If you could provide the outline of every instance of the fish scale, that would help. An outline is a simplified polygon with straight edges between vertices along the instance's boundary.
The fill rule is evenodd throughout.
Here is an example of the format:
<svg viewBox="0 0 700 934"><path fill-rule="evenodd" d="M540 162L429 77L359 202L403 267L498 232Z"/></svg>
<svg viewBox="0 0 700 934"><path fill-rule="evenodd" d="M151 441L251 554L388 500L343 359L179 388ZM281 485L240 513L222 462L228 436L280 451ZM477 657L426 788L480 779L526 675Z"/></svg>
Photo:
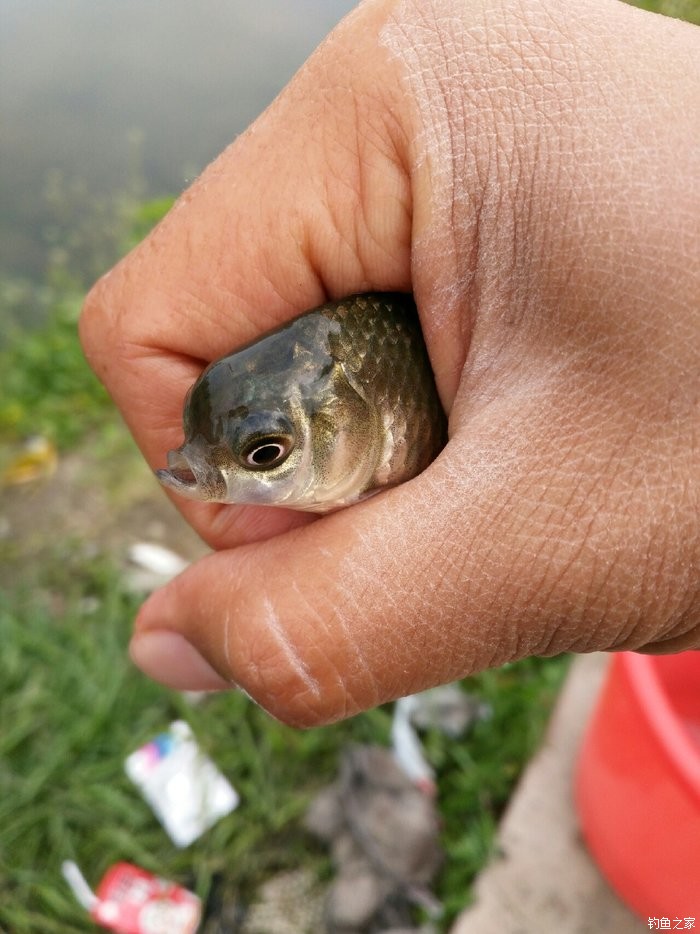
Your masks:
<svg viewBox="0 0 700 934"><path fill-rule="evenodd" d="M168 454L168 469L156 472L163 485L188 498L222 502L285 506L322 513L345 506L418 475L436 457L446 440L446 420L438 397L413 297L399 293L366 293L323 305L208 366L189 392L184 408L185 444Z"/></svg>

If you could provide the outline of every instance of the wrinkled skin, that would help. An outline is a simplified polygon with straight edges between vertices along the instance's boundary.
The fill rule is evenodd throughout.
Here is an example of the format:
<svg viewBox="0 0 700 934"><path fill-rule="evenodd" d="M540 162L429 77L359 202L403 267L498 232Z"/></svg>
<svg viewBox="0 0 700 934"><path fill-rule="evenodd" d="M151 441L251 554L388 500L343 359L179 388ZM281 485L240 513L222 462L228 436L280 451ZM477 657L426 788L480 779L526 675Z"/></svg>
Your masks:
<svg viewBox="0 0 700 934"><path fill-rule="evenodd" d="M186 518L216 550L148 600L138 616L131 655L146 673L175 687L214 689L238 683L275 716L300 726L325 722L461 675L528 655L628 648L665 652L700 646L700 161L697 157L700 93L700 30L604 0L585 3L378 0L364 4L331 35L266 113L205 172L153 234L95 287L86 304L80 330L88 357L116 400L151 466L180 441L180 413L187 388L208 362L324 300L367 290L413 290L450 430L450 444L420 477L349 509L318 519L279 510L178 502Z"/></svg>

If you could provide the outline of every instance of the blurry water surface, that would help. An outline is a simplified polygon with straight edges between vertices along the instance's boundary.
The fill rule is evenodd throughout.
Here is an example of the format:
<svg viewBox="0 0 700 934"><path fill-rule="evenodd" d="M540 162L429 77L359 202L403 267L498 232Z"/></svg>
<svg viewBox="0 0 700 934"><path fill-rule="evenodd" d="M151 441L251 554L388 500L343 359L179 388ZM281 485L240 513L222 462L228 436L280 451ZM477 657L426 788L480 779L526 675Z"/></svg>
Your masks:
<svg viewBox="0 0 700 934"><path fill-rule="evenodd" d="M146 196L179 193L272 99L329 30L356 4L351 0L59 0L0 0L0 276L36 280L44 276L49 252L67 241L71 223L89 223L84 214L119 191L131 191Z"/></svg>

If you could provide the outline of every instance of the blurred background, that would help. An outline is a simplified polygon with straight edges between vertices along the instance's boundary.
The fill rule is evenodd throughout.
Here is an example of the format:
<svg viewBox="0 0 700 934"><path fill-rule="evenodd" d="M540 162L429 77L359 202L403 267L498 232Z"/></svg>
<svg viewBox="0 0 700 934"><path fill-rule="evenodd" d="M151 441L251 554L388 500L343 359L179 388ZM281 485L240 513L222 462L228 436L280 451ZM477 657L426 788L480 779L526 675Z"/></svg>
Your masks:
<svg viewBox="0 0 700 934"><path fill-rule="evenodd" d="M20 283L41 283L48 266L64 266L73 276L91 280L114 261L124 200L176 195L265 108L320 41L353 5L352 0L267 0L256 5L239 0L104 0L98 4L87 0L0 0L0 278ZM22 318L37 321L39 308L24 295Z"/></svg>
<svg viewBox="0 0 700 934"><path fill-rule="evenodd" d="M160 492L109 400L84 363L75 334L81 300L90 283L144 236L186 186L268 104L332 26L355 5L351 0L166 0L0 0L0 646L0 932L44 934L95 930L60 875L63 859L75 859L94 885L109 866L122 858L189 886L204 901L204 934L284 934L318 930L318 908L332 870L327 850L305 832L302 819L314 794L336 777L340 755L353 743L391 744L393 711L386 707L331 728L298 733L273 722L239 694L200 701L150 684L131 668L124 654L132 619L143 595L205 549ZM467 680L460 687L476 715L465 737L456 743L437 723L426 727L420 737L438 789L443 866L433 886L444 913L433 919L425 907L413 910L414 921L442 931L470 898L473 878L492 852L495 828L523 767L536 748L569 662L559 659L531 660ZM241 806L185 851L175 849L124 772L125 758L176 719L183 719L241 795ZM700 22L700 0L653 0L642 5ZM274 904L262 922L254 910L266 899Z"/></svg>

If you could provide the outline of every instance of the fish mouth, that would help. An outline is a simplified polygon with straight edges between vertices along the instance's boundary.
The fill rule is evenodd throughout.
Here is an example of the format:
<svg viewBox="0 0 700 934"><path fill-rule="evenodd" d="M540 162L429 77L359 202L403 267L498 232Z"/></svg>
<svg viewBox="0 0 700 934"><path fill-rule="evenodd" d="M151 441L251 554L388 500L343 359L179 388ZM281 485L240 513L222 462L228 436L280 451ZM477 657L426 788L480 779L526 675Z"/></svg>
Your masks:
<svg viewBox="0 0 700 934"><path fill-rule="evenodd" d="M167 469L159 469L155 471L156 478L166 487L173 490L182 496L196 500L210 501L221 500L226 490L225 481L220 471L203 457L201 453L186 443L180 448L167 452Z"/></svg>

